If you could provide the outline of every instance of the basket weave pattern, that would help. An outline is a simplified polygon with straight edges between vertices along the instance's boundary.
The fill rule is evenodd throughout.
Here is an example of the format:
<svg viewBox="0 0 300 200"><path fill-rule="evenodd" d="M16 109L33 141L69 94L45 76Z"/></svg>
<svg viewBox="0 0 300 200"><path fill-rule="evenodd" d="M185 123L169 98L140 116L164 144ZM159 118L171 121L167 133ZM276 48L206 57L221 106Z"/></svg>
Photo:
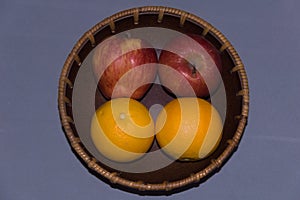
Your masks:
<svg viewBox="0 0 300 200"><path fill-rule="evenodd" d="M76 153L89 168L114 184L118 184L141 191L167 191L185 186L192 183L197 183L205 177L221 167L222 165L234 151L237 147L240 141L247 123L249 108L249 90L246 72L243 64L238 54L229 41L225 38L223 34L206 21L194 15L177 9L165 7L148 6L146 7L135 8L123 11L109 17L94 26L81 37L74 47L64 63L59 82L58 105L62 125L67 138L72 148ZM217 38L221 44L219 50L228 52L234 62L234 66L229 72L238 75L241 83L241 90L235 94L242 98L242 106L240 114L234 117L238 120L238 125L233 137L227 141L227 146L217 159L212 159L210 164L202 170L196 173L192 173L189 177L176 181L165 181L161 183L145 183L142 181L133 181L122 178L115 172L110 172L103 168L92 155L87 152L79 137L74 132L74 121L72 117L66 110L72 107L72 99L66 95L67 88L71 91L74 85L74 80L70 80L69 76L70 68L75 64L80 67L85 57L81 56L80 52L83 46L88 44L94 48L98 43L94 36L105 27L109 27L111 34L118 33L117 21L126 17L131 19L134 25L139 25L141 15L152 14L157 15L157 23L162 23L166 15L170 16L174 16L178 18L178 27L184 28L186 21L198 24L203 28L202 35L210 34Z"/></svg>

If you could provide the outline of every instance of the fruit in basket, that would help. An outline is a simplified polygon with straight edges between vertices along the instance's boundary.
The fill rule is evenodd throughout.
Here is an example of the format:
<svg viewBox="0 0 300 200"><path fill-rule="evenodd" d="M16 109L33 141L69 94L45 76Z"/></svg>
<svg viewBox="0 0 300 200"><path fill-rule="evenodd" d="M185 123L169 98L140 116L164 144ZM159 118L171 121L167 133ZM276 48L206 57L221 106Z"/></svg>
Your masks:
<svg viewBox="0 0 300 200"><path fill-rule="evenodd" d="M128 97L139 99L143 97L155 79L157 71L157 63L158 61L155 49L149 45L146 41L136 38L116 36L112 36L99 44L95 49L92 60L93 70L98 83L98 87L104 96L109 99L111 98Z"/></svg>
<svg viewBox="0 0 300 200"><path fill-rule="evenodd" d="M136 100L128 98L117 98L106 102L96 110L91 123L91 137L95 146L100 153L111 160L119 162L127 162L135 160L141 157L148 151L152 144L154 139L154 123L152 118L146 107Z"/></svg>
<svg viewBox="0 0 300 200"><path fill-rule="evenodd" d="M216 109L208 102L202 99L190 97L191 98L179 98L171 101L162 109L157 118L156 123L156 138L159 145L163 151L171 157L183 161L193 161L205 158L213 152L217 147L221 139L223 126L221 117Z"/></svg>
<svg viewBox="0 0 300 200"><path fill-rule="evenodd" d="M222 78L220 74L222 70L222 66L220 53L210 42L200 35L190 34L192 35L184 35L176 37L167 43L161 53L159 59L160 66L158 70L159 77L162 84L164 86L177 96L181 97L184 96L194 96L206 98L207 97L216 90ZM187 84L190 84L193 90L187 90ZM175 73L174 70L175 70L180 73ZM175 79L170 77L176 77Z"/></svg>

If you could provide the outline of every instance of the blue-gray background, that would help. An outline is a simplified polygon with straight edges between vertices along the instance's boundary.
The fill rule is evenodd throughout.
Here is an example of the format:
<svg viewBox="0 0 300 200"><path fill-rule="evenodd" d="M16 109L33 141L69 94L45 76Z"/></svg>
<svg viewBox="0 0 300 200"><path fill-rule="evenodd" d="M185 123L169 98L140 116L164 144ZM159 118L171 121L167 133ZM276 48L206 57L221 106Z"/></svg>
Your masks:
<svg viewBox="0 0 300 200"><path fill-rule="evenodd" d="M280 199L298 200L300 195L300 119L299 102L300 96L299 63L300 45L299 0L280 0L248 1L230 0L226 1L208 0L199 1L191 0L153 0L149 1L133 0L50 0L1 0L0 5L0 200L70 199L74 200L87 199L174 199L242 199L246 200L261 199ZM143 197L112 188L92 175L84 168L71 151L61 128L57 108L57 89L59 75L65 60L72 47L83 33L104 18L125 9L145 5L162 5L182 9L202 17L223 32L239 53L246 67L249 79L251 100L249 122L238 150L220 172L198 187L167 197Z"/></svg>

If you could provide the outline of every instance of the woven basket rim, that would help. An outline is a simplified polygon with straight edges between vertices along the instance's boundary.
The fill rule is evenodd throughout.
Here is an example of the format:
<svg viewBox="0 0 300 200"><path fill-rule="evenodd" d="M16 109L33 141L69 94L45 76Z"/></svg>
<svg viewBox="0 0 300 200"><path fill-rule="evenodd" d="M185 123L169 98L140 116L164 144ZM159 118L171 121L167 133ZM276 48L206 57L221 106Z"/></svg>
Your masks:
<svg viewBox="0 0 300 200"><path fill-rule="evenodd" d="M221 32L209 23L197 16L179 9L161 6L144 6L142 7L132 8L114 14L98 23L85 33L77 42L68 56L63 66L59 80L58 95L58 104L60 117L63 128L72 148L88 166L91 169L114 184L118 184L139 190L140 191L158 191L160 190L167 191L185 186L192 183L197 183L202 179L213 171L219 168L222 164L233 152L238 145L242 136L247 123L249 108L249 91L247 75L243 64L238 54L234 48ZM75 136L71 128L70 123L74 123L71 117L67 115L66 107L70 100L65 97L66 85L72 85L68 79L68 73L74 61L80 65L81 63L78 53L85 43L88 41L94 42L93 37L102 27L110 25L113 32L114 21L121 18L143 14L147 14L148 13L156 14L159 16L166 14L180 16L180 23L189 20L204 27L204 32L213 34L223 44L221 48L222 50L226 49L234 62L235 66L231 71L233 72L237 72L240 78L241 86L241 91L237 93L238 96L242 96L242 108L237 129L232 139L228 141L228 145L219 157L211 162L211 164L204 169L186 178L177 181L165 182L156 184L131 181L118 176L116 173L107 171L96 163L96 159L89 156L81 146L79 138Z"/></svg>

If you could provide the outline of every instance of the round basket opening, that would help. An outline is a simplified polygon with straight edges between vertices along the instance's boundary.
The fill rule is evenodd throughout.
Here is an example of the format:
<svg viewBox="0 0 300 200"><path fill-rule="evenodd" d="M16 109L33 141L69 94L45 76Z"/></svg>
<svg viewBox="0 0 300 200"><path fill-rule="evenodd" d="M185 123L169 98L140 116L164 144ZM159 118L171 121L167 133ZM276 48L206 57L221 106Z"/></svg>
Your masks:
<svg viewBox="0 0 300 200"><path fill-rule="evenodd" d="M194 15L174 8L158 7L141 7L120 12L102 21L86 32L76 44L64 64L59 83L59 110L63 129L74 153L91 172L102 180L120 189L143 194L166 194L190 188L206 180L223 166L237 148L243 134L247 121L249 102L249 92L247 78L243 64L234 48L224 36L209 23ZM154 156L149 158L146 163L114 164L99 153L93 144L89 133L92 115L95 110L108 100L97 88L97 83L93 77L91 58L95 47L107 39L115 35L129 32L131 34L139 34L153 42L158 55L161 51L161 42L166 39L161 39L161 33L196 34L200 35L210 42L214 47L220 51L223 69L221 73L223 88L216 91L213 95L216 100L217 109L224 113L223 132L221 140L216 150L206 158L192 162L174 161L161 166L160 159ZM155 114L164 106L176 97L169 94L157 80L152 85L148 91L139 101ZM149 156L160 150L156 140L149 151ZM206 101L211 101L211 97L207 97ZM139 169L149 167L144 171Z"/></svg>

